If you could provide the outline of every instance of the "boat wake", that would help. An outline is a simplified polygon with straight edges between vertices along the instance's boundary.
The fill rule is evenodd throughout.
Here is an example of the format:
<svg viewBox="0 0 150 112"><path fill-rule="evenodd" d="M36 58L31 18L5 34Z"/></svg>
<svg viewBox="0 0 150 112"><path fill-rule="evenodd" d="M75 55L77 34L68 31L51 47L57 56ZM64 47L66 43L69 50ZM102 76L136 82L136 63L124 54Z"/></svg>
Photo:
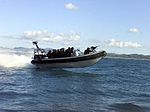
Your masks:
<svg viewBox="0 0 150 112"><path fill-rule="evenodd" d="M30 57L23 55L11 54L7 53L9 54L5 53L7 54L0 54L0 66L5 67L23 67L29 64L30 64L31 60L31 57Z"/></svg>

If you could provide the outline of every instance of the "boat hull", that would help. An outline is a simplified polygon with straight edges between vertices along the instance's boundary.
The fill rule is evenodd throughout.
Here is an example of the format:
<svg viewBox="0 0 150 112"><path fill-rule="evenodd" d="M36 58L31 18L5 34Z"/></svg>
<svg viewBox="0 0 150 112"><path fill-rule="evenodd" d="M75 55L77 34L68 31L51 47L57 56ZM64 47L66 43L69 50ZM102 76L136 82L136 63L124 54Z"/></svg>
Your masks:
<svg viewBox="0 0 150 112"><path fill-rule="evenodd" d="M106 57L106 52L104 51L100 51L102 52L98 52L94 53L81 56L72 57L58 58L43 59L39 60L33 60L30 62L40 68L42 67L43 68L76 68L85 67L93 65L103 58L105 55Z"/></svg>

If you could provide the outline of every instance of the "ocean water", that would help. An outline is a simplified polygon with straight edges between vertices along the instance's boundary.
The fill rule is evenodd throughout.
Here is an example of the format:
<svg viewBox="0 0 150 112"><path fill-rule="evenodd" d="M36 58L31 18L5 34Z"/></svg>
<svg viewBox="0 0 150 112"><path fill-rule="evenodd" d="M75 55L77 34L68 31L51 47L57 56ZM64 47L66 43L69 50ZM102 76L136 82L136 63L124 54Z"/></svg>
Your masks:
<svg viewBox="0 0 150 112"><path fill-rule="evenodd" d="M113 112L150 112L150 61L139 60L119 59L113 59L105 58L93 66L85 68L61 69L38 69L30 67L10 66L1 66L0 69L0 112L52 112Z"/></svg>

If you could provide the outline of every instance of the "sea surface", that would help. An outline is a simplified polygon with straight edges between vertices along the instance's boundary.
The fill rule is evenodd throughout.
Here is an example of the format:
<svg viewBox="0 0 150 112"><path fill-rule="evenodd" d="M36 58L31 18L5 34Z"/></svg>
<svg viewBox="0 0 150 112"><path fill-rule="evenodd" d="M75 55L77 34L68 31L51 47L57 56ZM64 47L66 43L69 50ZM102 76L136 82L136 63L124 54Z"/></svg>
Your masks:
<svg viewBox="0 0 150 112"><path fill-rule="evenodd" d="M61 69L39 69L27 67L0 67L0 112L150 112L150 61L139 60L119 59L113 59L105 58L93 66L85 68Z"/></svg>

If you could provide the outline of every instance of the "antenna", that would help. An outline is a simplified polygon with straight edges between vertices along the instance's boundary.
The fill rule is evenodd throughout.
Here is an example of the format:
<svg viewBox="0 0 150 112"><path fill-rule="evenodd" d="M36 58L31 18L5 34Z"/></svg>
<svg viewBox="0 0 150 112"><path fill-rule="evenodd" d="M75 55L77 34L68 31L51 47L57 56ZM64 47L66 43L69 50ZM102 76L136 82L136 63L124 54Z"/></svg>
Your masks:
<svg viewBox="0 0 150 112"><path fill-rule="evenodd" d="M33 41L33 45L34 45L38 48L36 49L40 49L37 43L39 43L37 41Z"/></svg>

